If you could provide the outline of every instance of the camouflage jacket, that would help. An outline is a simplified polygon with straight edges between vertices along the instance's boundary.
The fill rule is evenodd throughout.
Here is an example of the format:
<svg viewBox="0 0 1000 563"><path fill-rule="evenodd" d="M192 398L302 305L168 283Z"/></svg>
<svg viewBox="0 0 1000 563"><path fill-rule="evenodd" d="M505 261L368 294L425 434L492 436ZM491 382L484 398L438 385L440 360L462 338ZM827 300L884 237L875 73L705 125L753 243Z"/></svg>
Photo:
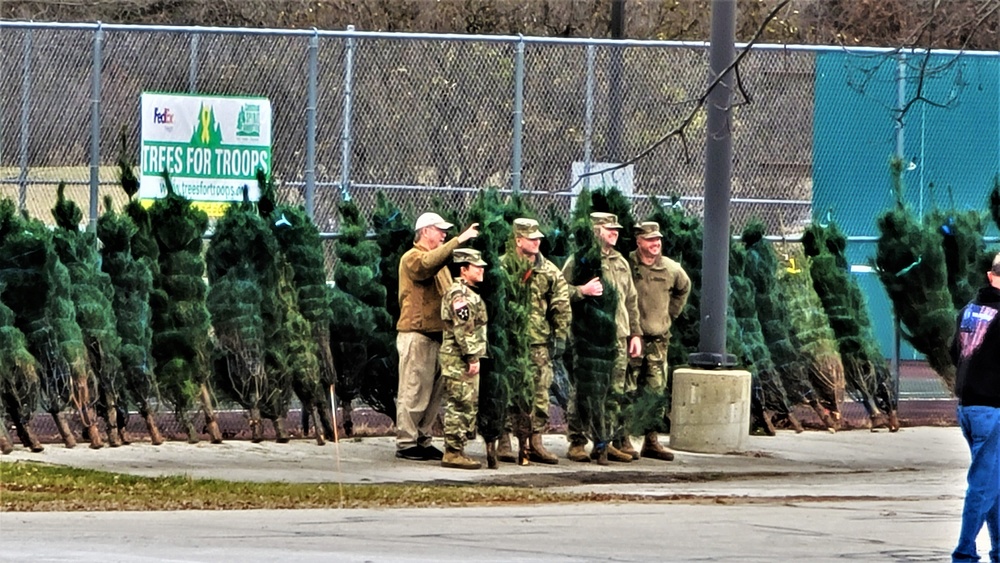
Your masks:
<svg viewBox="0 0 1000 563"><path fill-rule="evenodd" d="M640 325L637 295L629 264L622 254L612 249L610 253L602 255L602 281L611 285L617 293L618 302L616 312L617 338L625 338L632 336L642 336L642 331ZM568 282L573 279L575 260L575 254L570 256L563 268L564 279ZM584 298L579 288L575 286L570 286L570 297L572 301L578 301Z"/></svg>
<svg viewBox="0 0 1000 563"><path fill-rule="evenodd" d="M569 298L569 285L556 265L539 254L534 262L518 281L529 284L531 299L531 310L528 329L529 345L548 345L553 339L566 341L569 332L571 317L571 310ZM509 275L524 268L523 263L519 269L515 261L520 259L512 255L504 255L500 264Z"/></svg>
<svg viewBox="0 0 1000 563"><path fill-rule="evenodd" d="M441 302L440 314L445 326L440 354L452 355L468 359L487 357L487 313L485 304L479 295L461 279L456 279L445 294Z"/></svg>
<svg viewBox="0 0 1000 563"><path fill-rule="evenodd" d="M690 279L679 263L661 255L651 266L647 266L640 261L638 251L634 251L629 258L637 294L641 328L645 336L662 337L669 337L672 322L680 315L687 302L690 292Z"/></svg>

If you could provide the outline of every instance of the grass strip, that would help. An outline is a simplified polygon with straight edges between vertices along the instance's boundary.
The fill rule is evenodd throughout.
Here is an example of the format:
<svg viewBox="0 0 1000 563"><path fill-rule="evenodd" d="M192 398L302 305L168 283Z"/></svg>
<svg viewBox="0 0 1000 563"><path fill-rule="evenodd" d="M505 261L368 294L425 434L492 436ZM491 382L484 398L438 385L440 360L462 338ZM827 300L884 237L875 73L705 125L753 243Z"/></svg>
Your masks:
<svg viewBox="0 0 1000 563"><path fill-rule="evenodd" d="M0 511L18 512L37 511L116 511L281 509L467 506L622 500L636 500L635 496L601 494L571 494L516 487L437 484L350 484L327 483L311 484L275 482L265 483L241 482L183 477L145 477L21 461L0 463Z"/></svg>

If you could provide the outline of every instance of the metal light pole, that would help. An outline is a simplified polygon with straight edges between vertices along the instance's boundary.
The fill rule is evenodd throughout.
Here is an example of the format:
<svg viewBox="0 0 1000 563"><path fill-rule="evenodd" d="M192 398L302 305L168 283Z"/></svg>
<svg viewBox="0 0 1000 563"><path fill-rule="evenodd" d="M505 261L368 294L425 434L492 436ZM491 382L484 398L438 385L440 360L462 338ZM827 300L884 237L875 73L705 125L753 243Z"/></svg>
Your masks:
<svg viewBox="0 0 1000 563"><path fill-rule="evenodd" d="M707 125L705 183L705 200L700 336L698 352L689 356L690 365L703 368L725 367L735 365L735 357L726 353L726 325L728 294L728 262L732 160L732 136L731 109L733 97L734 73L731 69L709 94L707 100ZM735 0L713 0L710 54L710 84L727 69L735 58Z"/></svg>

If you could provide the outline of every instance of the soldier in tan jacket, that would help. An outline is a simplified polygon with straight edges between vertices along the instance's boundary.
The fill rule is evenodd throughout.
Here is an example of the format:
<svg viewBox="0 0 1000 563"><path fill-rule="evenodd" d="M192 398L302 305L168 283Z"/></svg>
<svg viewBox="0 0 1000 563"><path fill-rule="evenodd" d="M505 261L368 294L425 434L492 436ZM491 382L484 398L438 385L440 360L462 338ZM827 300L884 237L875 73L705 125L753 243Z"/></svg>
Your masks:
<svg viewBox="0 0 1000 563"><path fill-rule="evenodd" d="M632 363L638 369L637 380L638 389L661 395L669 392L666 385L668 347L672 323L682 312L690 293L690 279L679 263L662 255L662 237L658 222L644 222L635 226L637 249L629 257L638 299L639 315L643 338L643 356ZM657 430L648 427L640 453L642 457L671 461L674 456L659 444Z"/></svg>
<svg viewBox="0 0 1000 563"><path fill-rule="evenodd" d="M431 445L431 427L438 414L442 390L439 374L438 356L444 327L440 309L443 295L451 285L452 279L446 265L451 260L453 251L464 242L478 236L478 224L473 224L456 238L446 243L447 231L454 226L435 213L424 213L416 221L414 246L401 257L399 268L399 290L400 316L397 326L397 349L399 357L399 384L397 398L397 446L396 457L411 460L441 460L444 453Z"/></svg>
<svg viewBox="0 0 1000 563"><path fill-rule="evenodd" d="M596 212L591 214L595 235L601 245L602 263L602 276L614 287L617 297L616 319L618 346L618 354L612 375L612 392L618 396L624 396L636 390L635 378L629 378L628 359L640 356L642 344L637 295L628 261L615 248L621 227L615 214ZM627 436L627 424L624 418L625 406L618 403L608 415L614 422L613 441L606 449L607 459L620 462L629 462L640 457ZM584 448L587 442L576 407L575 389L571 395L567 416L569 445L567 456L571 461L588 462L589 458ZM595 278L580 286L570 286L570 299L575 301L603 294L603 286L600 278ZM563 268L563 274L567 281L572 281L575 266L574 257L570 256ZM603 462L596 447L589 457Z"/></svg>

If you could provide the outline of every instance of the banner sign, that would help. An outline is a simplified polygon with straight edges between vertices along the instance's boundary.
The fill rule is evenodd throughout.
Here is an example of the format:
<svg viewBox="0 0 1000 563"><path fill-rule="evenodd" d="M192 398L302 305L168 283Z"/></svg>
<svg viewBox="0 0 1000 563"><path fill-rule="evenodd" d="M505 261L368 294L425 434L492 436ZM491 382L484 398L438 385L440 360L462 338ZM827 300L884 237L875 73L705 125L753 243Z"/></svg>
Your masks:
<svg viewBox="0 0 1000 563"><path fill-rule="evenodd" d="M141 172L139 196L144 200L158 199L167 195L162 173L168 171L175 192L191 200L214 216L221 215L228 202L243 201L243 186L249 186L249 199L256 202L260 196L255 174L259 168L269 175L271 170L272 114L269 99L260 97L236 97L143 92L141 96Z"/></svg>

